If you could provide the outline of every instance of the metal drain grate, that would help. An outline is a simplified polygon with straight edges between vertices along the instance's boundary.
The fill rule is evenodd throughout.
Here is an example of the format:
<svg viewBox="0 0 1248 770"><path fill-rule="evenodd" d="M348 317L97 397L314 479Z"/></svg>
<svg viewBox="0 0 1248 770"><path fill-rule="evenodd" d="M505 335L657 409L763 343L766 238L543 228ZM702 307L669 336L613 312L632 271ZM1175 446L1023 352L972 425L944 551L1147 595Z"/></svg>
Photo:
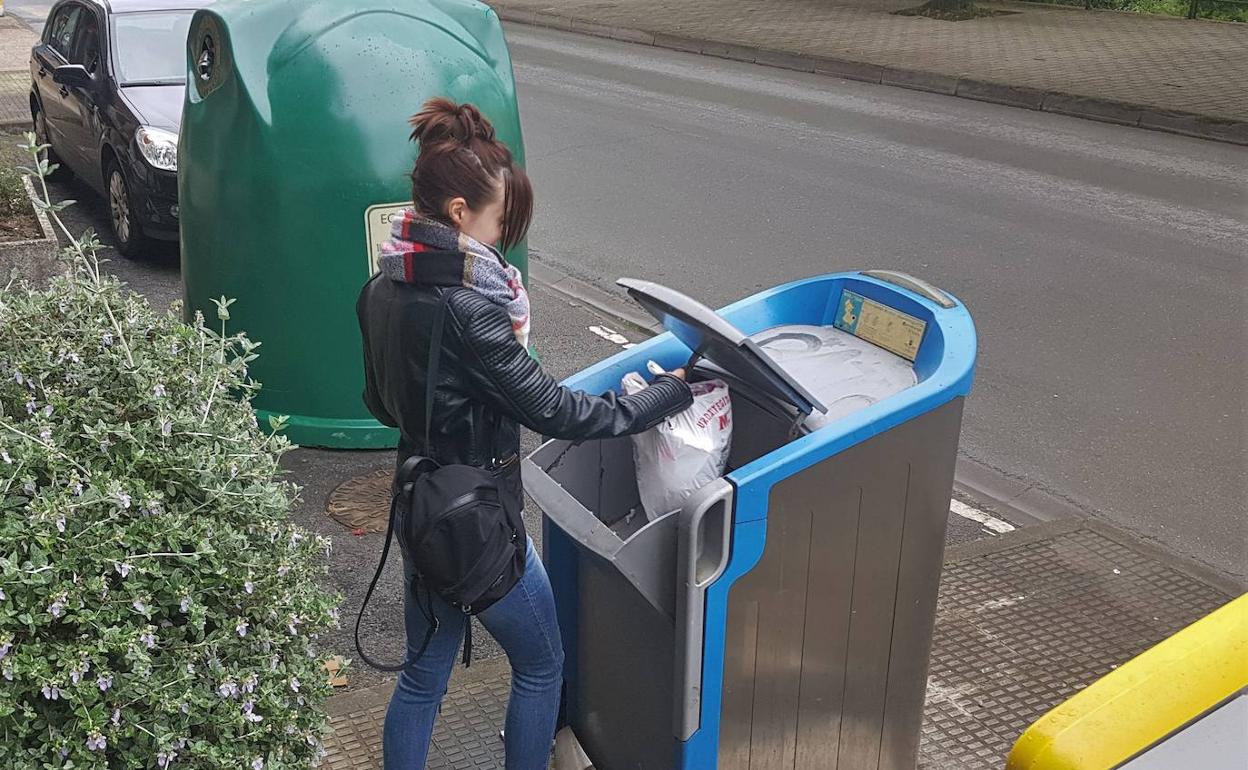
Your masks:
<svg viewBox="0 0 1248 770"><path fill-rule="evenodd" d="M380 469L375 471L348 479L330 493L326 506L326 512L336 521L352 531L361 530L365 533L385 532L387 526L391 501L391 489L393 473L390 469Z"/></svg>

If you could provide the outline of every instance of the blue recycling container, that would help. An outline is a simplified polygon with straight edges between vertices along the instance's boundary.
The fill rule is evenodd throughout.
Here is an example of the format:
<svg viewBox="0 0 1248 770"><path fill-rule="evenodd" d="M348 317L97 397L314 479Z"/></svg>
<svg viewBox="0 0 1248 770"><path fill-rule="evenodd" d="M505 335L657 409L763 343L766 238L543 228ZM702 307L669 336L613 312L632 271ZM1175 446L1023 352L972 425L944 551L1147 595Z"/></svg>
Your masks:
<svg viewBox="0 0 1248 770"><path fill-rule="evenodd" d="M727 473L696 492L676 512L646 512L640 504L631 440L548 441L524 462L525 487L543 513L544 559L552 581L566 654L566 719L598 770L798 768L913 770L917 756L944 541L964 399L971 389L976 355L975 327L965 307L943 291L901 272L870 271L826 275L779 286L715 312L676 291L641 281L620 281L669 331L568 379L568 386L597 393L619 388L621 377L653 360L668 369L689 365L691 379L721 378L731 387L733 435Z"/></svg>

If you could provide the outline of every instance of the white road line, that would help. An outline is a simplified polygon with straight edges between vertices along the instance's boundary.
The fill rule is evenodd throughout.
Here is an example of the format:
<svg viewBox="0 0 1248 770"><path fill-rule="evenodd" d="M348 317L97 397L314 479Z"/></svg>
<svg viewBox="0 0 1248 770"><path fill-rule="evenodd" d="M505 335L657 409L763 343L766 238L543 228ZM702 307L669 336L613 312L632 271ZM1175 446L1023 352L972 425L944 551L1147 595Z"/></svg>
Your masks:
<svg viewBox="0 0 1248 770"><path fill-rule="evenodd" d="M1014 526L1009 523L994 517L980 510L953 499L950 503L950 512L981 524L990 531L996 534L1002 534L1015 530Z"/></svg>
<svg viewBox="0 0 1248 770"><path fill-rule="evenodd" d="M634 344L629 341L625 336L607 327L599 326L588 326L590 332L603 339L627 349L634 347Z"/></svg>

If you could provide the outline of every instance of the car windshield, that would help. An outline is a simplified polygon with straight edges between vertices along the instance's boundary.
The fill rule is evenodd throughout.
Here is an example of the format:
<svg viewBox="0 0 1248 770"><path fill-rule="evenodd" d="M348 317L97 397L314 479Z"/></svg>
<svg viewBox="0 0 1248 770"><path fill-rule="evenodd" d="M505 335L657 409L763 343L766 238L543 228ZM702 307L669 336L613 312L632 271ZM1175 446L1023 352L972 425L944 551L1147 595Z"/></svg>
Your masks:
<svg viewBox="0 0 1248 770"><path fill-rule="evenodd" d="M118 14L113 17L113 37L117 69L117 79L120 85L182 83L186 80L186 43L193 10L166 11Z"/></svg>

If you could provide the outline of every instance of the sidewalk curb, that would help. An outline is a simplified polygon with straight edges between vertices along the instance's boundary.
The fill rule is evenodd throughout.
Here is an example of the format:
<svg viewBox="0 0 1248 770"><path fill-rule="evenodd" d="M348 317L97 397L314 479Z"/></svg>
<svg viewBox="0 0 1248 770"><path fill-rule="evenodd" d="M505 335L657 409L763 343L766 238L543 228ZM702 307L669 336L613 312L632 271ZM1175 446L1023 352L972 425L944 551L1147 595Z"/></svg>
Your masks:
<svg viewBox="0 0 1248 770"><path fill-rule="evenodd" d="M638 306L626 299L570 274L544 259L537 250L530 248L529 274L531 279L566 299L581 303L607 316L621 325L648 335L656 335L665 332L664 327Z"/></svg>
<svg viewBox="0 0 1248 770"><path fill-rule="evenodd" d="M602 24L538 11L495 8L499 18L507 22L583 34L620 41L774 67L871 83L896 86L1004 105L1248 146L1248 122L1180 111L1169 111L1154 107L1054 91L1045 91L925 71L883 66L834 57L813 56Z"/></svg>

